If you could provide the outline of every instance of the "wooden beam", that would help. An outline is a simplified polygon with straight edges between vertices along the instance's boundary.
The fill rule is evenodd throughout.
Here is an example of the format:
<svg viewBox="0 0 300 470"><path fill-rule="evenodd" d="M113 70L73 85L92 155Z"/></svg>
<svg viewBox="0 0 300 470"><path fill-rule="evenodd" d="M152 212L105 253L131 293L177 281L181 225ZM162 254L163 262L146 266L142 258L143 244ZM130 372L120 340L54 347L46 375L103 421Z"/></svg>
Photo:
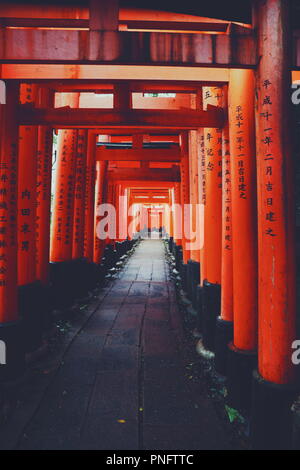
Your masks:
<svg viewBox="0 0 300 470"><path fill-rule="evenodd" d="M200 110L185 110L184 112L180 110L146 110L134 109L127 111L121 111L109 109L80 108L76 109L65 108L43 109L38 109L30 108L25 105L20 105L18 109L18 119L20 125L50 125L54 127L64 128L89 127L99 127L103 128L112 127L147 127L157 128L196 129L201 127L216 128L222 128L224 121L224 114L222 109L218 108L210 109L206 111Z"/></svg>
<svg viewBox="0 0 300 470"><path fill-rule="evenodd" d="M146 180L140 180L134 178L120 181L120 184L124 187L136 190L137 189L143 189L147 188L156 191L160 189L170 189L174 187L176 185L172 182L164 181L155 182Z"/></svg>
<svg viewBox="0 0 300 470"><path fill-rule="evenodd" d="M205 67L209 66L242 67L255 67L257 63L256 44L256 38L253 30L242 31L232 34L187 33L143 32L115 31L59 29L3 28L1 32L0 43L0 60L13 62L24 61L31 63L35 61L46 64L53 63L70 63L75 64L104 62L108 64L142 64L195 65Z"/></svg>
<svg viewBox="0 0 300 470"><path fill-rule="evenodd" d="M96 159L99 161L132 161L165 162L180 162L180 151L179 147L176 147L168 149L153 149L149 148L139 149L107 149L102 146L97 146L96 155Z"/></svg>
<svg viewBox="0 0 300 470"><path fill-rule="evenodd" d="M0 79L17 79L25 82L41 80L67 80L72 81L78 77L82 80L112 81L119 82L121 76L125 80L138 80L142 81L151 79L161 81L170 82L170 77L176 77L177 81L185 82L189 84L196 81L203 83L209 81L216 83L228 82L229 76L229 70L226 65L218 67L214 66L197 67L165 64L139 64L131 65L126 64L100 63L77 63L75 68L72 62L72 58L70 53L69 61L60 63L59 60L54 63L33 63L27 60L23 63L17 63L17 60L6 61L3 59L0 75ZM0 61L1 59L1 36L0 38Z"/></svg>
<svg viewBox="0 0 300 470"><path fill-rule="evenodd" d="M155 135L145 134L144 137L144 142L156 142L167 143L165 142L178 143L179 141L179 135ZM118 135L115 134L111 135L111 137L110 142L115 143L128 142L129 144L132 140L131 141L131 136L120 135L120 130Z"/></svg>
<svg viewBox="0 0 300 470"><path fill-rule="evenodd" d="M219 81L184 82L177 80L172 81L171 83L157 80L156 81L142 80L132 80L129 82L131 92L144 93L142 92L153 93L188 93L195 94L204 86L216 86L221 85ZM97 80L89 79L81 80L76 78L74 79L52 80L34 80L34 82L40 84L38 85L51 88L58 92L90 92L110 94L114 92L114 86L120 82L112 79L109 84L101 79Z"/></svg>
<svg viewBox="0 0 300 470"><path fill-rule="evenodd" d="M210 32L221 32L226 33L228 26L229 22L190 22L168 21L161 21L157 20L153 21L145 20L121 20L119 25L126 26L128 30L152 30L173 31L177 32L181 31Z"/></svg>
<svg viewBox="0 0 300 470"><path fill-rule="evenodd" d="M137 193L134 191L132 191L132 197L133 197L137 199L142 199L144 198L162 200L168 198L170 198L169 197L168 193L160 194L153 194L152 192L146 193Z"/></svg>
<svg viewBox="0 0 300 470"><path fill-rule="evenodd" d="M0 24L3 28L7 27L30 28L61 28L66 29L70 28L75 29L89 29L89 19L60 18L31 18L9 17L2 17L0 20Z"/></svg>
<svg viewBox="0 0 300 470"><path fill-rule="evenodd" d="M104 127L96 126L98 127L84 126L77 126L80 128L88 127L92 133L93 132L96 135L102 134L103 135L108 135L112 136L117 135L131 136L135 132L141 132L141 126L132 126L128 127L124 126L120 127L108 126ZM147 126L143 126L143 132L149 134L149 133L157 135L162 134L160 135L164 136L170 133L178 135L181 129L171 128L173 129L165 128L158 128ZM57 130L61 127L57 126L52 127ZM164 138L163 141L168 140L168 138ZM162 139L159 140L162 141Z"/></svg>
<svg viewBox="0 0 300 470"><path fill-rule="evenodd" d="M120 181L125 180L136 180L144 181L142 180L157 182L180 182L180 173L179 169L175 168L169 169L150 169L136 168L132 169L124 168L119 168L117 169L109 170L107 174L109 179L118 180Z"/></svg>
<svg viewBox="0 0 300 470"><path fill-rule="evenodd" d="M58 18L30 18L4 17L0 19L0 25L3 27L46 28L61 28L66 29L70 28L74 29L113 30L118 30L118 22L122 29L132 29L182 31L195 31L226 32L229 23L199 22L151 21L121 20L116 22L116 16L110 13L110 17L106 14L105 16L102 14L107 12L108 8L102 8L101 15L96 15L94 8L90 19ZM99 2L95 0L96 6Z"/></svg>
<svg viewBox="0 0 300 470"><path fill-rule="evenodd" d="M132 189L131 193L133 198L134 197L141 196L145 196L153 198L157 196L169 197L169 191L165 189L152 190L147 188L145 189Z"/></svg>
<svg viewBox="0 0 300 470"><path fill-rule="evenodd" d="M167 197L163 199L146 198L141 198L131 197L131 201L132 203L151 204L165 204L170 202L169 198Z"/></svg>
<svg viewBox="0 0 300 470"><path fill-rule="evenodd" d="M144 142L168 142L179 143L179 133L173 132L161 131L157 129L150 133L144 133ZM110 142L114 143L123 142L128 142L128 143L132 142L132 131L130 132L123 129L110 129L108 133L106 128L105 133L101 128L95 128L91 131L100 134L110 135Z"/></svg>

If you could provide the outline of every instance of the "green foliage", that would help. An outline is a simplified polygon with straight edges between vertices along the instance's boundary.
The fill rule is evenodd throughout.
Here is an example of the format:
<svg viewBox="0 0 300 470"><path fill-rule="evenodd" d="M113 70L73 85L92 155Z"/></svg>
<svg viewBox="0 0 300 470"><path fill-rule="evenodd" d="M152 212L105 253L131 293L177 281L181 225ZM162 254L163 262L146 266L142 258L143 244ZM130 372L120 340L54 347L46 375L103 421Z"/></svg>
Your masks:
<svg viewBox="0 0 300 470"><path fill-rule="evenodd" d="M243 423L244 421L244 419L237 410L226 405L225 404L225 409L227 413L230 423L232 423L236 421Z"/></svg>

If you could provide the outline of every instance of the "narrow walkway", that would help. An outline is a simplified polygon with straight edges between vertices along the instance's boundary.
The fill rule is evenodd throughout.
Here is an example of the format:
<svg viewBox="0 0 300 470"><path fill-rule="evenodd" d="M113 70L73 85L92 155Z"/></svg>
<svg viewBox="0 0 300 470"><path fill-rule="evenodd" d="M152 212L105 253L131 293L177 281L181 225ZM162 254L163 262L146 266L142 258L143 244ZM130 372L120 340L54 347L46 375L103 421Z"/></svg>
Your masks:
<svg viewBox="0 0 300 470"><path fill-rule="evenodd" d="M163 450L227 449L229 445L210 401L205 397L196 396L184 374L184 366L180 349L182 331L172 283L168 276L168 267L164 257L164 245L160 240L141 241L141 243L97 309L71 343L60 366L18 439L16 449L102 449L109 450L140 449Z"/></svg>

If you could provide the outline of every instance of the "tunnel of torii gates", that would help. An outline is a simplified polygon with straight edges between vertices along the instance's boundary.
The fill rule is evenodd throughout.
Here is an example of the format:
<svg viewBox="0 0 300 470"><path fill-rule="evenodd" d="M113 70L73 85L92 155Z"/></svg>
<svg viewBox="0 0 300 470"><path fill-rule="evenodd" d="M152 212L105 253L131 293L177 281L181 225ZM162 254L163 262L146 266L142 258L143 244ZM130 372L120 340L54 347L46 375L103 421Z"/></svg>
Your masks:
<svg viewBox="0 0 300 470"><path fill-rule="evenodd" d="M89 7L22 6L1 2L0 75L1 80L0 255L0 340L6 344L6 365L1 365L1 381L17 376L24 368L24 354L38 347L52 307L70 302L76 295L83 295L132 244L133 238L144 230L166 234L185 288L196 310L205 348L215 351L215 370L228 377L229 404L242 410L251 408L253 446L281 446L289 434L289 408L297 390L297 370L291 359L293 343L296 339L294 206L291 93L291 83L300 78L300 34L291 35L287 2L279 0L253 1L253 25L171 13L119 9L117 2L91 1ZM110 225L112 218L115 222L115 231L108 231L104 240L97 236L97 227ZM56 172L52 171L52 140L56 142ZM51 210L51 183L54 190Z"/></svg>

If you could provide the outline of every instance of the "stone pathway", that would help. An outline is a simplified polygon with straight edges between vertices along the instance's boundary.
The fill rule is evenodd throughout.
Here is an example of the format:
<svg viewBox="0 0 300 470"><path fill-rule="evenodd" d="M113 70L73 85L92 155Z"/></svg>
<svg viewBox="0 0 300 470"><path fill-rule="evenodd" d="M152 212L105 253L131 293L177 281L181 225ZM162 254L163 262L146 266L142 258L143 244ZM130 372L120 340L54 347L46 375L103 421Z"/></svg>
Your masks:
<svg viewBox="0 0 300 470"><path fill-rule="evenodd" d="M35 449L49 449L164 450L226 449L230 447L226 434L210 400L202 395L198 395L197 389L186 379L182 351L182 333L180 315L177 307L173 284L168 275L168 266L165 260L163 242L159 240L144 240L138 247L118 278L102 297L100 304L71 341L49 383L42 389L38 378L27 386L26 400L15 411L10 424L0 427L0 448Z"/></svg>

